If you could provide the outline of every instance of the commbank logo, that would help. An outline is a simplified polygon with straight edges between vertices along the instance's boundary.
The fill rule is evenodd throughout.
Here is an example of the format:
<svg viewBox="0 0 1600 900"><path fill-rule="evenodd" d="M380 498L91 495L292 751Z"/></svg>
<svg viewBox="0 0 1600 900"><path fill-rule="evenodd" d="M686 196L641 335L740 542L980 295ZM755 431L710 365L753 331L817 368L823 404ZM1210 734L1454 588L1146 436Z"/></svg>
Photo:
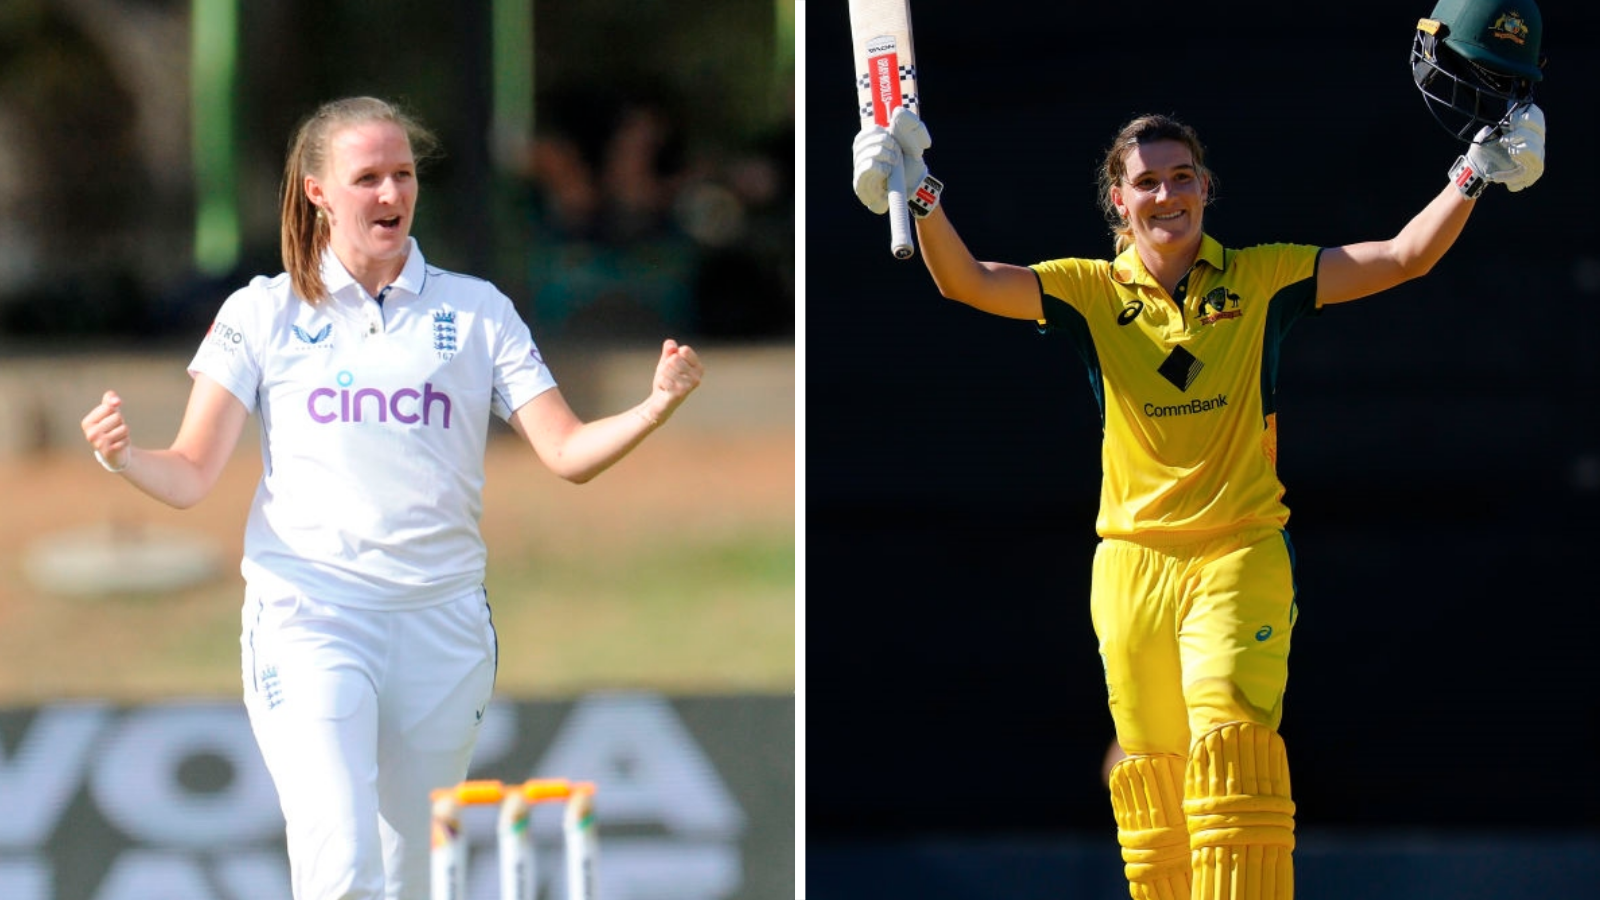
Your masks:
<svg viewBox="0 0 1600 900"><path fill-rule="evenodd" d="M1183 347L1179 346L1174 348L1156 371L1181 390L1187 392L1205 364Z"/></svg>
<svg viewBox="0 0 1600 900"><path fill-rule="evenodd" d="M373 386L352 390L354 376L348 371L340 371L336 378L339 388L322 387L311 391L307 400L307 411L313 421L323 424L372 422L384 424L391 420L406 425L421 424L449 429L453 404L448 394L435 389L431 383L425 383L420 390L407 387L389 393Z"/></svg>
<svg viewBox="0 0 1600 900"><path fill-rule="evenodd" d="M1228 406L1228 395L1219 393L1214 398L1197 398L1176 404L1160 405L1149 403L1144 404L1143 411L1146 416L1152 418L1163 418L1187 416L1224 409Z"/></svg>

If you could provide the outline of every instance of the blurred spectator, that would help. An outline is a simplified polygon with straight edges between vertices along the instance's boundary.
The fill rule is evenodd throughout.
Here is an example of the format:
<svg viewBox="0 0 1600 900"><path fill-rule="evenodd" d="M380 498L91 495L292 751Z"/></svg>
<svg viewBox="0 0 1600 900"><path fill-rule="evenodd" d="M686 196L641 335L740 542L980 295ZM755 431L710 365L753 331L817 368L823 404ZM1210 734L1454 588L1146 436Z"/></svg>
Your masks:
<svg viewBox="0 0 1600 900"><path fill-rule="evenodd" d="M720 229L689 227L700 241L702 254L694 288L696 307L695 331L705 336L743 338L793 338L795 325L794 132L791 118L784 126L759 137L748 150L735 156L720 170L718 183L703 182L687 190L681 204L687 221L705 221L709 210L722 210ZM706 194L720 195L720 203L706 203Z"/></svg>
<svg viewBox="0 0 1600 900"><path fill-rule="evenodd" d="M8 11L0 40L0 188L0 337L11 338L41 334L83 334L139 328L145 290L162 268L131 236L134 221L148 225L147 240L164 237L162 208L143 208L152 196L151 169L140 156L139 127L140 98L118 79L113 58L69 14L32 4Z"/></svg>
<svg viewBox="0 0 1600 900"><path fill-rule="evenodd" d="M671 102L648 93L607 101L587 92L580 96L558 97L545 105L537 136L523 162L532 237L529 254L533 319L545 333L572 336L654 334L664 329L717 337L793 336L793 238L791 195L793 146L792 126L750 147L718 146L694 152Z"/></svg>
<svg viewBox="0 0 1600 900"><path fill-rule="evenodd" d="M609 101L587 96L556 99L525 159L531 231L529 262L533 307L530 317L547 335L623 337L691 328L692 316L690 289L696 255L693 240L678 228L670 211L686 175L683 137L665 104L656 100Z"/></svg>

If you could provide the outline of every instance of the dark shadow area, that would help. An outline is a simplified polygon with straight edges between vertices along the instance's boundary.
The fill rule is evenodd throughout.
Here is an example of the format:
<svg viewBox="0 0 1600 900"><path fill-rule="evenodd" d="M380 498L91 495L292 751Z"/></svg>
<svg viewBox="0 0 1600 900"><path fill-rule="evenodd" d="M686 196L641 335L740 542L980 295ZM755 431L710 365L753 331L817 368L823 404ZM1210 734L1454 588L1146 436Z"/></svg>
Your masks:
<svg viewBox="0 0 1600 900"><path fill-rule="evenodd" d="M1549 75L1536 94L1552 125L1547 176L1522 195L1492 188L1452 251L1429 277L1298 323L1284 347L1279 394L1280 464L1298 557L1299 608L1284 725L1302 828L1551 829L1593 836L1600 827L1600 772L1580 760L1600 737L1600 658L1589 646L1600 620L1590 568L1600 503L1600 360L1581 321L1600 297L1599 231L1573 199L1583 151L1600 133L1587 111L1600 66L1581 46L1598 17L1590 8L1544 6ZM814 9L809 22L807 261L808 830L812 848L876 848L897 840L1086 833L1116 860L1111 808L1098 774L1111 727L1087 601L1100 471L1099 421L1082 365L1068 345L940 298L920 259L892 259L886 220L862 210L849 187L848 145L856 130L847 15ZM1169 112L1197 127L1222 185L1206 229L1230 246L1283 241L1329 246L1392 236L1439 191L1460 146L1430 118L1406 68L1416 9L1366 0L1320 16L1240 3L1217 16L1162 2L1115 21L1063 9L974 16L964 7L925 5L914 10L923 115L934 141L927 157L952 220L977 258L1024 264L1064 256L1107 257L1112 249L1096 204L1095 165L1118 126L1141 112ZM847 897L854 864L811 868L815 896ZM956 888L923 897L1025 896Z"/></svg>

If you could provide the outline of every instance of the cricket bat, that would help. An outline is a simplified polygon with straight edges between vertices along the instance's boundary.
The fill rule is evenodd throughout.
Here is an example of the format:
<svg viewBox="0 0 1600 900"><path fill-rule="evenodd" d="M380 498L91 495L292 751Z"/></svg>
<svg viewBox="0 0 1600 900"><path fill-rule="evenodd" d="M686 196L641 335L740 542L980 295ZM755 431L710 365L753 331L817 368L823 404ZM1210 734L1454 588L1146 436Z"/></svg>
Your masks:
<svg viewBox="0 0 1600 900"><path fill-rule="evenodd" d="M849 0L860 119L863 126L874 123L887 127L893 110L902 105L920 114L909 0ZM908 259L914 253L903 166L897 164L890 174L888 190L891 249L897 259Z"/></svg>

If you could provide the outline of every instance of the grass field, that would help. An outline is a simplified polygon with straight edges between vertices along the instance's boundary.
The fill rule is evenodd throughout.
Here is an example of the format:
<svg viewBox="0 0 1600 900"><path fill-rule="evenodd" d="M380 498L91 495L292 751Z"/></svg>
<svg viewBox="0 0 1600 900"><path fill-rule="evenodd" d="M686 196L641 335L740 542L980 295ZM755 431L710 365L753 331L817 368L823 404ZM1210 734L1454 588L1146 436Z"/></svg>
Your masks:
<svg viewBox="0 0 1600 900"><path fill-rule="evenodd" d="M499 692L521 698L570 696L599 688L648 687L681 694L787 693L795 688L795 436L792 426L747 428L700 422L686 409L622 463L587 485L571 485L546 472L528 448L507 434L491 439L482 527L489 547L488 587L500 638ZM133 701L162 697L235 697L239 694L238 635L243 585L237 571L244 521L260 468L252 438L230 464L212 495L191 511L168 510L101 470L86 451L71 446L49 453L0 460L0 706L20 706L75 696ZM201 585L160 594L55 595L28 578L27 553L40 539L110 522L135 530L144 527L180 530L216 549L217 575Z"/></svg>

